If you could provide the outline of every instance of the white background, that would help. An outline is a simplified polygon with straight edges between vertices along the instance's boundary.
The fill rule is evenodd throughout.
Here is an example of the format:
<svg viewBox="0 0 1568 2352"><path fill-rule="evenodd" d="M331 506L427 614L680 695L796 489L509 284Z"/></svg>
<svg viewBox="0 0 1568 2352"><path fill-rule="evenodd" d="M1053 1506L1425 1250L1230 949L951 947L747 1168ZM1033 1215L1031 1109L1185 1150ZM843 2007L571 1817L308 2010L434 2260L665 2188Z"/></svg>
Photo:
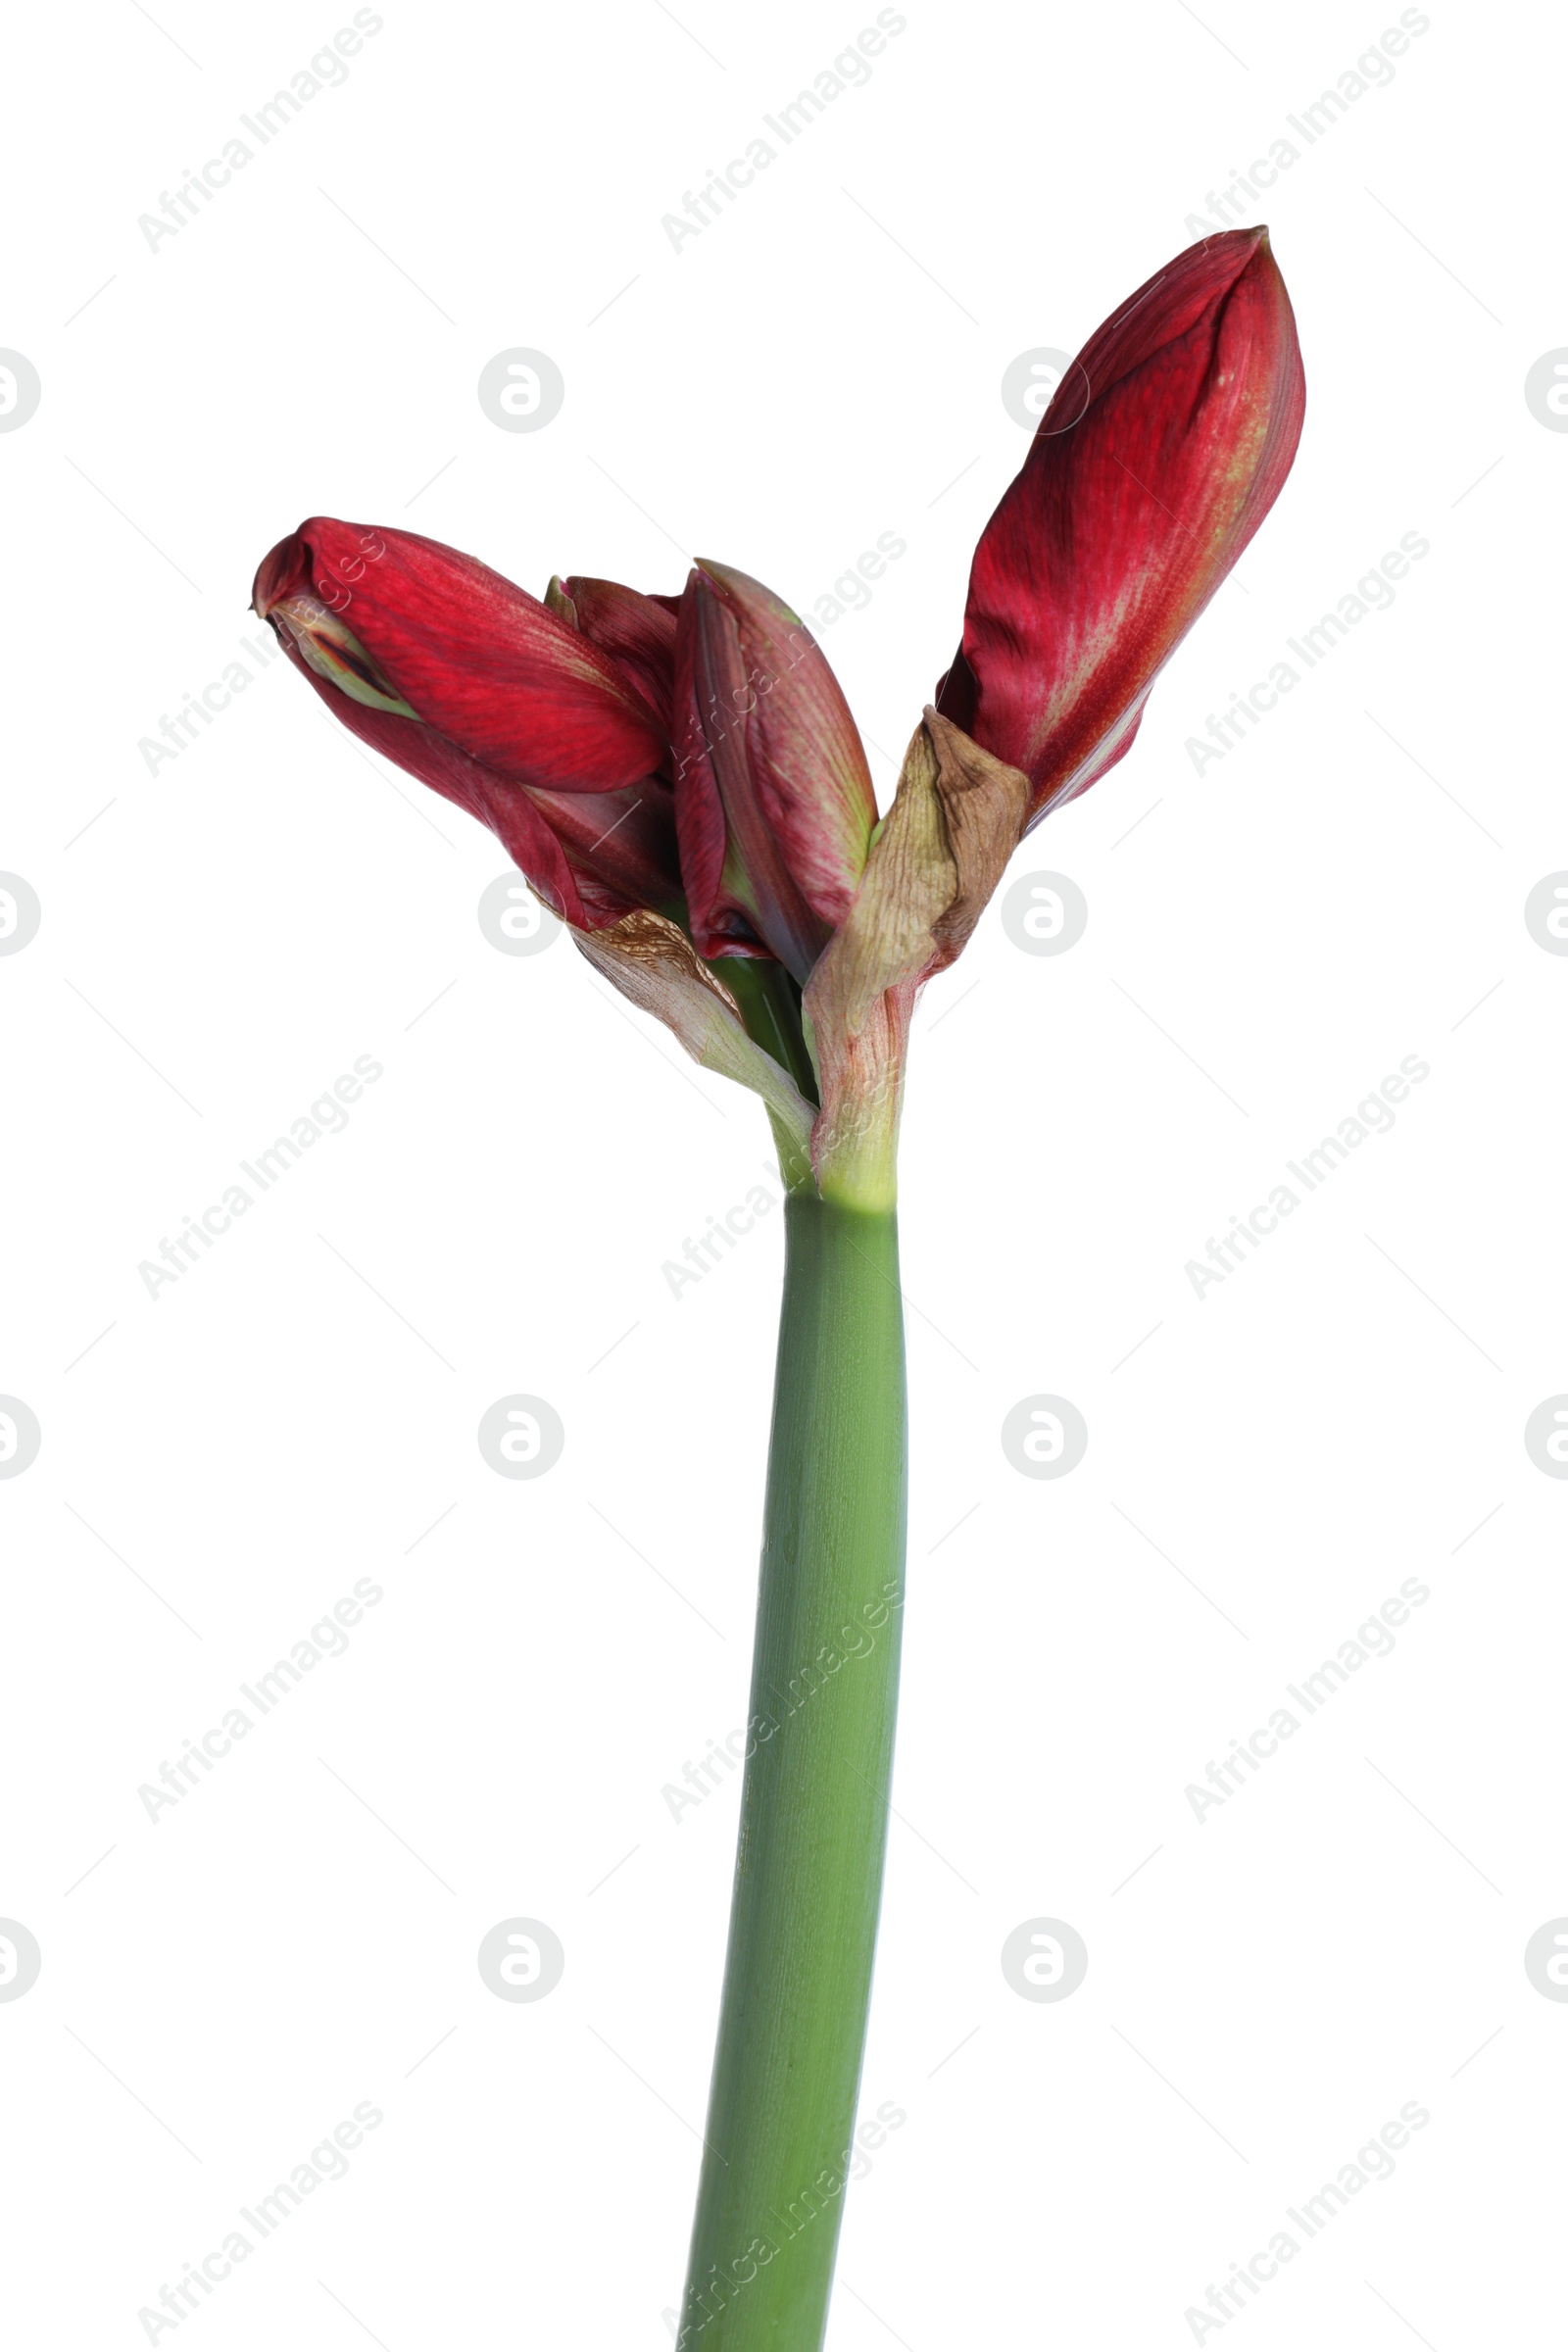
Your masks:
<svg viewBox="0 0 1568 2352"><path fill-rule="evenodd" d="M661 1789L743 1718L782 1231L777 1215L678 1301L660 1269L766 1166L763 1115L618 1005L570 950L500 956L474 914L504 858L460 813L359 755L280 661L154 775L137 745L239 654L256 562L307 513L422 529L541 590L555 567L675 590L694 551L744 565L807 611L882 532L907 541L865 606L820 632L870 742L879 789L956 640L971 544L1025 448L998 386L1021 350L1076 346L1275 138L1300 149L1265 207L1297 309L1310 390L1300 461L1259 539L1161 681L1132 756L1018 855L1084 890L1089 930L1062 957L1019 954L993 913L920 1012L902 1157L913 1458L905 1697L866 2096L907 2116L848 2197L834 2352L985 2344L1178 2347L1188 2312L1409 2101L1431 2114L1398 2160L1206 2342L1465 2349L1537 2340L1558 2306L1565 2010L1526 1981L1525 1940L1567 1908L1561 1756L1565 1489L1526 1457L1526 1414L1566 1387L1561 1186L1567 966L1526 934L1525 894L1568 859L1558 719L1562 439L1526 408L1526 370L1568 338L1558 240L1561 35L1515 13L1437 5L1394 73L1309 147L1288 127L1398 13L1153 0L1103 13L913 1L872 72L678 253L660 222L874 20L874 8L635 1L559 12L390 2L350 70L156 251L137 225L351 17L348 8L100 5L12 30L5 343L40 371L38 414L1 442L11 717L0 860L39 893L39 935L0 965L9 1192L0 1386L39 1416L39 1457L1 1489L8 1824L0 1907L39 1938L40 1980L0 2014L16 2342L109 2348L363 2100L384 2123L164 2344L664 2347L690 2223L727 1905L736 1783L673 1821ZM1409 1054L1431 1077L1239 1271L1199 1298L1183 1269ZM1409 531L1431 552L1240 748L1197 776L1184 745ZM385 1073L310 1155L156 1299L136 1269L363 1054ZM351 1639L156 1823L136 1793L364 1577L383 1591ZM1199 1822L1184 1791L1412 1576L1431 1598L1253 1780ZM537 1483L497 1479L474 1444L482 1409L517 1390L556 1404L566 1449ZM1060 1483L1021 1479L1000 1449L1003 1414L1038 1391L1080 1405L1089 1453ZM567 1968L546 2001L499 2002L474 1966L482 1933L514 1914L553 1926ZM998 1965L1004 1936L1040 1914L1080 1930L1089 1977L1062 2004L1019 2000ZM480 368L513 345L553 356L567 397L547 430L505 434L478 408Z"/></svg>

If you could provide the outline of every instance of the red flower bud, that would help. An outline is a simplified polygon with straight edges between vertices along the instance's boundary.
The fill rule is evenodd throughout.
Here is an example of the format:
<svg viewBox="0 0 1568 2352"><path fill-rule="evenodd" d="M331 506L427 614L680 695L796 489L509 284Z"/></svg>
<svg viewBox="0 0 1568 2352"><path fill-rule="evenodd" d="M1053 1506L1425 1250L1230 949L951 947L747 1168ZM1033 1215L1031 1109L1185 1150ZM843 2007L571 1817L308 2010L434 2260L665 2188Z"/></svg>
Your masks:
<svg viewBox="0 0 1568 2352"><path fill-rule="evenodd" d="M680 609L676 647L673 737L676 818L693 939L701 956L772 954L802 983L847 911L865 862L877 811L862 745L838 683L808 630L779 598L740 571L706 562L691 573Z"/></svg>
<svg viewBox="0 0 1568 2352"><path fill-rule="evenodd" d="M657 772L668 762L667 725L642 689L636 667L487 567L438 542L317 517L272 550L257 573L252 602L330 710L361 739L490 826L543 896L570 922L597 929L613 924L635 907L678 905L680 892L671 794Z"/></svg>
<svg viewBox="0 0 1568 2352"><path fill-rule="evenodd" d="M1237 562L1284 484L1301 432L1305 388L1291 304L1262 227L1214 235L1178 256L1100 327L1060 381L1018 474L983 532L973 562L961 648L938 694L938 709L988 751L1030 776L1032 821L1085 790L1129 750L1155 675Z"/></svg>

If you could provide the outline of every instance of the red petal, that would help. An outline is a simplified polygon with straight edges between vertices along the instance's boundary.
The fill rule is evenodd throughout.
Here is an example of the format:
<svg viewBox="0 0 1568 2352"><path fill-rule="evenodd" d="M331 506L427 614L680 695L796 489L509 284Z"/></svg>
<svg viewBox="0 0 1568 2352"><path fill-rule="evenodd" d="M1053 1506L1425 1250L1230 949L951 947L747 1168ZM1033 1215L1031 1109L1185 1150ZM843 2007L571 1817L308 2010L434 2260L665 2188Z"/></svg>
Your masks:
<svg viewBox="0 0 1568 2352"><path fill-rule="evenodd" d="M563 584L573 603L581 632L606 655L640 693L656 714L666 738L670 730L678 599L657 599L611 581L572 576Z"/></svg>

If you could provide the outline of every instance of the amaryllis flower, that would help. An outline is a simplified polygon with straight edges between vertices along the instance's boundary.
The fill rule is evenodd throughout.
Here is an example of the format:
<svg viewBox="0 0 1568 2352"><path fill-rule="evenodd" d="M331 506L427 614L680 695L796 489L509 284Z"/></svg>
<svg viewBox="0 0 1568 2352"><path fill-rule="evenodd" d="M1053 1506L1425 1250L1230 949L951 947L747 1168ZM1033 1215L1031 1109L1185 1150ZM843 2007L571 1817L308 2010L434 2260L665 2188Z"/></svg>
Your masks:
<svg viewBox="0 0 1568 2352"><path fill-rule="evenodd" d="M257 573L252 602L333 713L361 739L490 825L542 896L566 919L590 929L612 924L638 906L679 904L680 889L668 770L668 689L661 709L653 672L640 660L616 658L613 633L554 611L467 555L416 535L314 517L271 550ZM602 593L591 608L596 613L612 593L659 614L673 642L674 618L611 583L578 584Z"/></svg>
<svg viewBox="0 0 1568 2352"><path fill-rule="evenodd" d="M258 576L255 601L328 705L363 738L488 823L606 976L671 1025L697 1057L762 1092L792 1168L801 1168L808 1135L817 1186L871 1204L889 1202L909 1021L917 990L960 952L1024 831L1103 774L1129 748L1154 677L1256 530L1289 471L1300 431L1304 388L1291 307L1263 229L1216 235L1176 258L1104 321L1067 371L975 553L960 650L912 739L893 806L879 825L864 751L842 693L811 634L781 598L733 566L701 562L678 599L589 577L554 578L542 604L473 560L426 539L316 518L271 552Z"/></svg>
<svg viewBox="0 0 1568 2352"><path fill-rule="evenodd" d="M1028 825L1100 777L1129 747L1153 678L1255 531L1288 473L1301 425L1302 380L1290 305L1261 229L1212 237L1173 261L1097 332L1069 370L975 554L959 655L912 733L893 803L879 822L859 736L822 653L788 605L741 571L702 562L677 600L589 578L553 579L542 605L469 559L425 540L317 520L275 549L257 577L256 602L324 701L363 738L492 825L601 975L670 1027L699 1063L757 1091L768 1110L787 1191L785 1263L740 1852L704 2161L676 2347L777 2344L816 2352L822 2340L860 2074L887 1824L903 1591L907 1451L894 1168L911 1017L919 988L960 955ZM856 1667L809 1706L775 1701L849 1656Z"/></svg>
<svg viewBox="0 0 1568 2352"><path fill-rule="evenodd" d="M1155 675L1227 575L1266 514L1291 468L1302 425L1304 383L1291 304L1263 228L1221 233L1190 248L1148 281L1099 328L1067 370L1034 435L1025 464L983 532L974 558L960 650L938 694L938 710L1030 778L1030 823L1090 786L1129 750Z"/></svg>

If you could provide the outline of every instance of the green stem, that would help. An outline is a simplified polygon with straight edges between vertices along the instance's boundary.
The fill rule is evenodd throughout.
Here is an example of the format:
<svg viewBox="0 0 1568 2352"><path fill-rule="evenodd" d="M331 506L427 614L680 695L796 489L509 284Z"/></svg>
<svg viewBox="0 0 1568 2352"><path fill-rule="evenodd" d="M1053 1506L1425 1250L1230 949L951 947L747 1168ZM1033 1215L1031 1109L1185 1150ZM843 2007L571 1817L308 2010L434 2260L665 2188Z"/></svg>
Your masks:
<svg viewBox="0 0 1568 2352"><path fill-rule="evenodd" d="M716 959L711 966L737 1001L747 1032L785 1068L807 1100L814 1105L819 1102L816 1070L804 1036L801 1014L801 988L780 963L760 958L725 957Z"/></svg>
<svg viewBox="0 0 1568 2352"><path fill-rule="evenodd" d="M719 2030L677 2352L818 2352L824 2331L861 2069L886 1840L901 1636L907 1469L904 1350L896 1216L858 1210L803 1192L785 1200L786 1255L741 1825Z"/></svg>

